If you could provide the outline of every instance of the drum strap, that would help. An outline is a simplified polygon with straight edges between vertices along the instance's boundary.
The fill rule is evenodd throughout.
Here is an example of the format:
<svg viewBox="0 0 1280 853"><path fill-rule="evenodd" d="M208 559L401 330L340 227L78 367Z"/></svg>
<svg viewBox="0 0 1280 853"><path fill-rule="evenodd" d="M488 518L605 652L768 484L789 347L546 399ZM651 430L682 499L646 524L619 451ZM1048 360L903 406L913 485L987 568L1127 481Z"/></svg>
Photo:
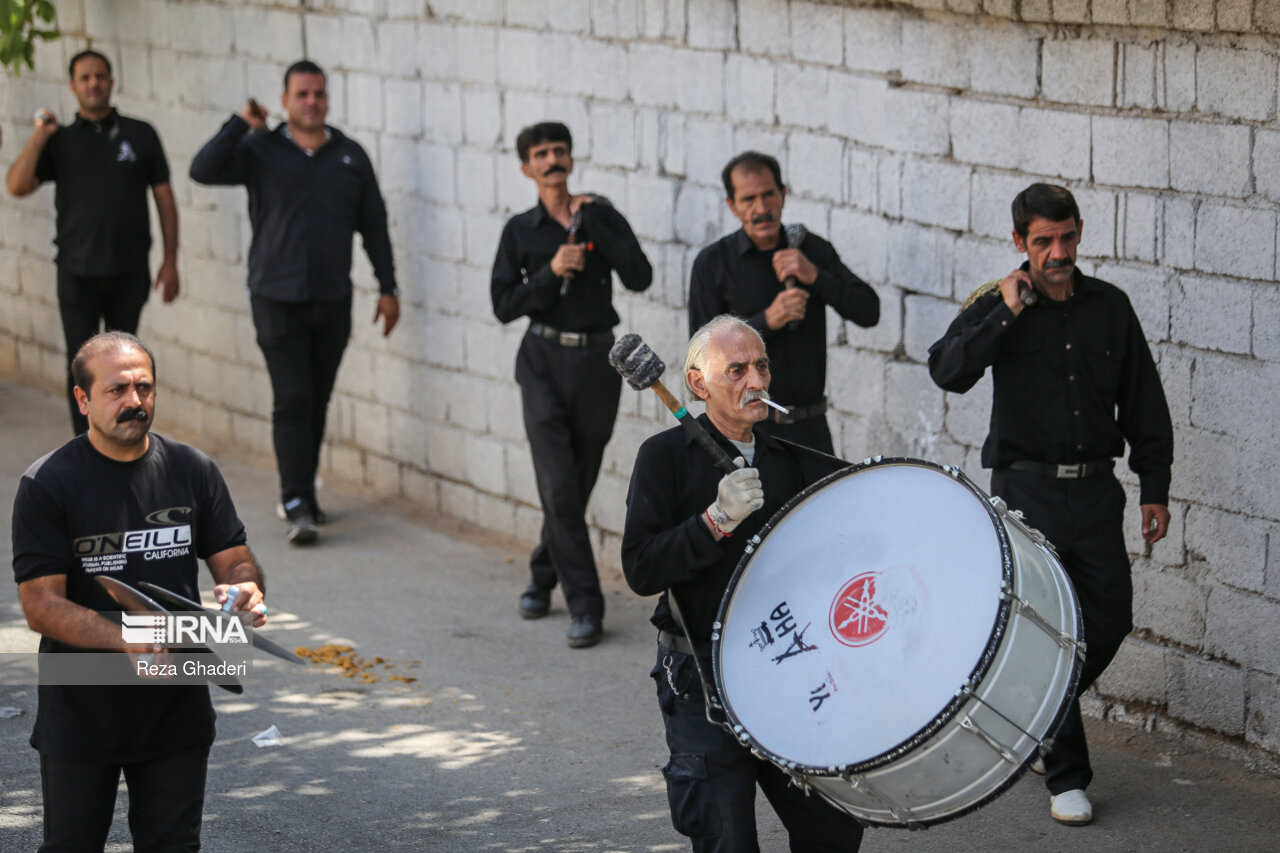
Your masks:
<svg viewBox="0 0 1280 853"><path fill-rule="evenodd" d="M708 722L733 733L713 681L709 681L700 656L696 654L689 655L694 662L701 686L704 698L705 715ZM669 606L673 617L683 633L689 648L696 649L697 645L690 634L673 590L668 589L667 593Z"/></svg>

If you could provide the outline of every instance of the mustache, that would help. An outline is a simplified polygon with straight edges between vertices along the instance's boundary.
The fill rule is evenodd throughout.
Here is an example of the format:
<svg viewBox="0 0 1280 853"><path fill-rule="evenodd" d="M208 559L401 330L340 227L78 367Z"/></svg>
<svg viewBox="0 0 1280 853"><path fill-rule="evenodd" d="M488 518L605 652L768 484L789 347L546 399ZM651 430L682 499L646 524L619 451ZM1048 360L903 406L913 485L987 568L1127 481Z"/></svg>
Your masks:
<svg viewBox="0 0 1280 853"><path fill-rule="evenodd" d="M567 173L568 169L563 166L557 164L550 167L544 172L544 177L547 177L558 172Z"/></svg>
<svg viewBox="0 0 1280 853"><path fill-rule="evenodd" d="M740 399L739 408L741 411L747 405L758 400L773 400L768 391L763 389L751 390L744 391Z"/></svg>
<svg viewBox="0 0 1280 853"><path fill-rule="evenodd" d="M770 213L764 213L756 216L751 219L751 224L756 225L771 223L777 221L776 217Z"/></svg>
<svg viewBox="0 0 1280 853"><path fill-rule="evenodd" d="M1051 270L1065 268L1071 268L1075 265L1073 260L1063 259L1064 260L1050 261L1046 262L1045 267L1046 270Z"/></svg>
<svg viewBox="0 0 1280 853"><path fill-rule="evenodd" d="M117 418L117 424L121 424L126 423L132 420L137 420L143 422L149 421L149 416L145 410L141 408L131 409L121 413Z"/></svg>

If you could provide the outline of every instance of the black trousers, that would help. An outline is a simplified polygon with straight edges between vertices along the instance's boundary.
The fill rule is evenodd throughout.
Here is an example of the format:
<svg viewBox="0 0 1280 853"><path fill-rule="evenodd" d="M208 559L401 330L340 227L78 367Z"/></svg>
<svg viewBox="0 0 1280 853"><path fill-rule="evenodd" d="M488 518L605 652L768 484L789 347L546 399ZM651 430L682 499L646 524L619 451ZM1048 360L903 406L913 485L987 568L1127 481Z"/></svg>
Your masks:
<svg viewBox="0 0 1280 853"><path fill-rule="evenodd" d="M992 473L991 492L1005 499L1011 508L1023 511L1029 524L1044 533L1055 547L1080 602L1087 648L1078 693L1086 691L1108 666L1132 628L1132 581L1122 525L1126 494L1111 472L1079 480L1049 478L1030 473L999 469ZM1047 789L1054 794L1087 787L1093 777L1078 699L1073 698L1067 716L1056 736L1053 750L1045 757Z"/></svg>
<svg viewBox="0 0 1280 853"><path fill-rule="evenodd" d="M609 345L569 348L536 336L524 336L516 358L516 378L521 387L523 412L544 518L540 542L530 556L531 581L541 589L550 590L559 582L571 616L604 615L604 603L585 516L588 500L596 482L606 446L612 434L621 392L621 376L607 363Z"/></svg>
<svg viewBox="0 0 1280 853"><path fill-rule="evenodd" d="M136 853L175 853L200 850L200 836L209 746L199 746L147 761L120 765L78 764L40 755L44 816L44 839L39 853L102 853L112 821L120 775L123 770L129 793L129 825Z"/></svg>
<svg viewBox="0 0 1280 853"><path fill-rule="evenodd" d="M81 414L73 391L74 381L69 367L78 349L90 338L102 331L121 331L136 334L142 309L150 292L150 276L145 267L135 273L106 276L81 276L58 267L57 273L57 294L66 347L68 397L74 432L78 435L88 431L88 419Z"/></svg>
<svg viewBox="0 0 1280 853"><path fill-rule="evenodd" d="M829 454L835 454L831 433L825 416L819 416L788 424L783 424L768 420L760 422L757 427L766 434Z"/></svg>
<svg viewBox="0 0 1280 853"><path fill-rule="evenodd" d="M351 301L290 303L274 301L255 296L250 299L258 344L265 358L273 390L273 441L280 481L282 504L297 497L314 500L314 482L322 446L328 406L338 371L351 331Z"/></svg>
<svg viewBox="0 0 1280 853"><path fill-rule="evenodd" d="M753 756L731 733L706 721L703 691L692 656L668 650L659 643L657 662L651 673L656 682L658 701L663 718L671 758L663 770L674 829L691 839L693 853L759 853L754 803L757 784L788 831L791 853L857 853L864 830L855 818L829 804L816 795L806 796L776 765ZM711 674L711 661L703 658L704 671Z"/></svg>

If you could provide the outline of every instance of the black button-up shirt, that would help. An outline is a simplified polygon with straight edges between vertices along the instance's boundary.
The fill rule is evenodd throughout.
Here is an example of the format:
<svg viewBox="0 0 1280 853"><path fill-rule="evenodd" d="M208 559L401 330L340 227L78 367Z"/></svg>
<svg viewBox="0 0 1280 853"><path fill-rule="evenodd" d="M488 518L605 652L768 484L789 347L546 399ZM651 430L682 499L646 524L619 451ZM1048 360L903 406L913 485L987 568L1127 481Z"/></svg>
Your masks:
<svg viewBox="0 0 1280 853"><path fill-rule="evenodd" d="M938 387L961 394L977 383L988 366L992 367L994 388L989 434L981 451L984 468L1016 461L1071 464L1121 456L1127 439L1130 449L1129 466L1140 478L1141 504L1167 504L1173 452L1173 429L1161 382L1144 333L1125 293L1109 283L1083 275L1076 269L1072 296L1061 303L1044 297L1015 317L998 290L981 296L952 322L945 335L929 349L929 370Z"/></svg>
<svg viewBox="0 0 1280 853"><path fill-rule="evenodd" d="M78 115L72 125L60 127L48 140L37 161L35 176L41 183L55 181L57 265L74 274L88 276L146 273L151 240L147 188L170 183L169 167L157 133L148 123L119 115L113 108L107 117L95 122Z"/></svg>
<svg viewBox="0 0 1280 853"><path fill-rule="evenodd" d="M742 228L701 250L692 267L688 304L691 333L718 315L728 313L744 319L764 337L770 358L772 374L770 393L788 407L815 404L824 397L826 365L826 305L831 305L839 315L863 327L875 326L879 318L879 300L874 290L845 266L830 243L809 232L798 248L818 269L804 319L793 329L769 330L763 313L784 288L772 266L774 250L759 251Z"/></svg>
<svg viewBox="0 0 1280 853"><path fill-rule="evenodd" d="M795 494L845 464L831 457L830 462L756 430L753 466L759 471L764 493L764 506L750 515L729 536L716 542L700 515L715 500L722 473L683 427L677 426L650 437L641 445L632 471L621 551L624 573L630 587L641 596L663 593L651 620L658 628L682 635L670 613L665 590L673 589L694 640L709 640L722 596L750 538ZM733 458L741 453L720 434L704 413L696 419Z"/></svg>
<svg viewBox="0 0 1280 853"><path fill-rule="evenodd" d="M567 287L553 273L549 263L568 236L568 230L547 212L541 201L532 208L511 218L504 227L492 270L491 298L495 315L503 324L525 316L564 332L606 332L621 321L612 304L612 271L616 271L627 290L643 291L652 283L652 267L626 219L603 198L599 198L583 207L576 241L588 246L584 269L576 272Z"/></svg>
<svg viewBox="0 0 1280 853"><path fill-rule="evenodd" d="M248 262L248 288L253 295L280 302L335 302L349 298L352 288L350 273L354 233L359 232L382 293L396 295L393 257L388 230L386 209L372 165L361 146L334 128L327 128L330 138L310 156L286 136L283 122L274 131L248 134L248 123L234 115L191 161L190 178L205 185L246 185L253 233Z"/></svg>

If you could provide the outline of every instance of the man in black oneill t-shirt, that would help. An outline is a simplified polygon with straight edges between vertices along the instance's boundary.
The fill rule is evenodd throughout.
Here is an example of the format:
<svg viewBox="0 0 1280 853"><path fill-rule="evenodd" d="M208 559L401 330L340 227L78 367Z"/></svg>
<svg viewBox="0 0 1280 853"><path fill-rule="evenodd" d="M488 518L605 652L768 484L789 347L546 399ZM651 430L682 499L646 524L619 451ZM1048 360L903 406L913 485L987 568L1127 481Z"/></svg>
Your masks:
<svg viewBox="0 0 1280 853"><path fill-rule="evenodd" d="M100 575L133 584L146 580L198 601L198 561L203 558L215 580L214 598L225 601L229 584L240 588L233 609L253 611L255 627L265 624L264 578L246 543L245 533L217 466L199 450L149 432L156 398L154 357L132 334L112 332L93 337L81 347L73 362L76 396L90 429L34 463L22 477L14 503L12 533L13 568L24 613L31 628L41 634L40 653L63 654L92 650L121 653L122 668L131 668L139 654L158 652L158 647L124 642L121 627L97 612L121 609L93 580ZM112 685L42 684L31 744L39 751L44 799L44 850L102 850L111 824L119 777L123 770L130 792L129 821L136 850L198 850L208 753L214 737L214 713L206 685L122 683Z"/></svg>

